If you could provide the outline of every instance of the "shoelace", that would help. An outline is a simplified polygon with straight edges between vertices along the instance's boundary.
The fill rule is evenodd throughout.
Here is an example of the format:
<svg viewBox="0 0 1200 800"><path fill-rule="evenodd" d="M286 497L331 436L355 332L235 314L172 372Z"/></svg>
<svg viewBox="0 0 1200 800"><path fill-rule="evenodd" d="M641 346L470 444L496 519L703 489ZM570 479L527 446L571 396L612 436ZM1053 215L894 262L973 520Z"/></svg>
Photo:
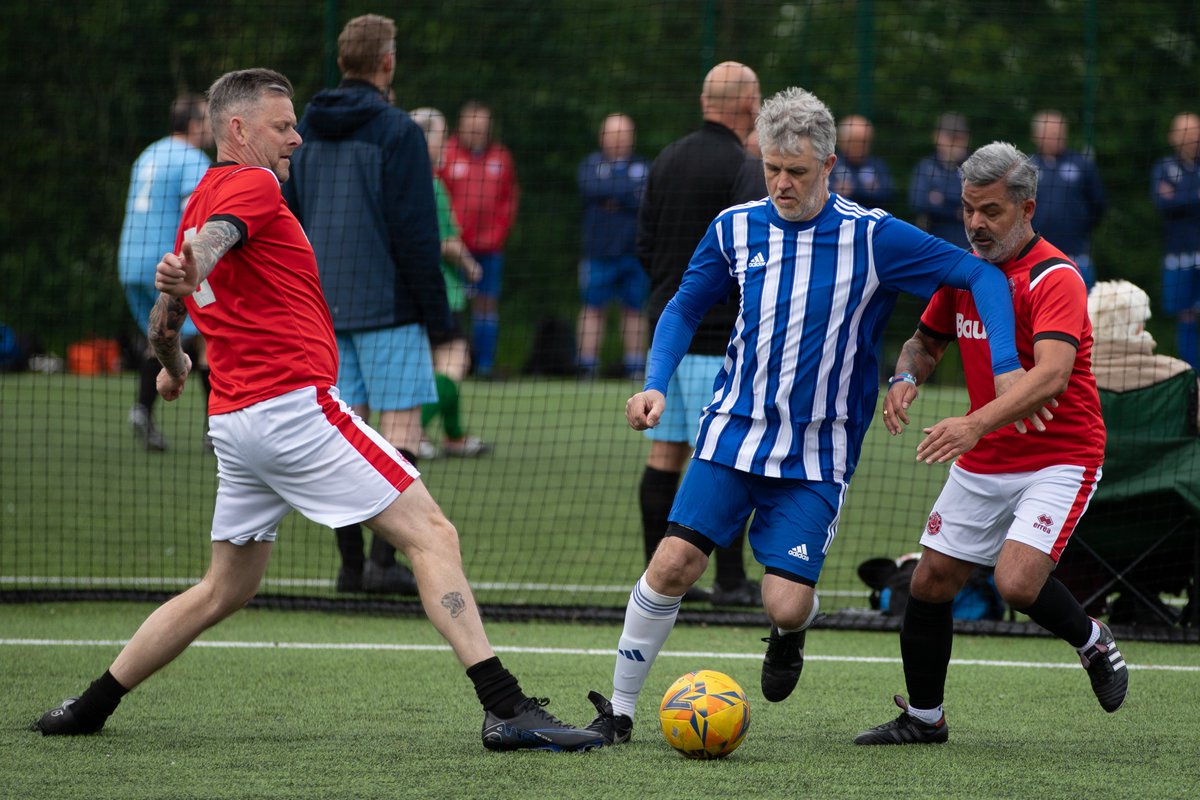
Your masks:
<svg viewBox="0 0 1200 800"><path fill-rule="evenodd" d="M574 728L560 720L551 713L544 709L549 703L549 698L538 698L530 697L515 706L518 713L528 712L535 714L550 724L556 727L567 728Z"/></svg>

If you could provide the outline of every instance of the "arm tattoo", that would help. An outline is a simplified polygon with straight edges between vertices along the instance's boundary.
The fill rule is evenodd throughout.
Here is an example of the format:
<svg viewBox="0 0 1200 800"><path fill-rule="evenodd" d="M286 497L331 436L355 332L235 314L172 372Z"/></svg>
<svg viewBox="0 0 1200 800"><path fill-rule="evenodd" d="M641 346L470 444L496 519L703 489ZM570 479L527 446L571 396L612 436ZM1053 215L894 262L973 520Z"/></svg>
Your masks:
<svg viewBox="0 0 1200 800"><path fill-rule="evenodd" d="M450 613L451 617L456 618L466 609L466 603L462 594L458 592L448 592L442 596L441 603Z"/></svg>
<svg viewBox="0 0 1200 800"><path fill-rule="evenodd" d="M207 222L191 241L192 251L199 270L198 282L207 278L221 257L234 247L241 238L240 230L230 222L221 220Z"/></svg>
<svg viewBox="0 0 1200 800"><path fill-rule="evenodd" d="M187 316L186 306L181 299L174 298L164 293L160 295L152 309L149 320L149 340L159 361L173 377L181 377L184 372L184 362L180 332Z"/></svg>

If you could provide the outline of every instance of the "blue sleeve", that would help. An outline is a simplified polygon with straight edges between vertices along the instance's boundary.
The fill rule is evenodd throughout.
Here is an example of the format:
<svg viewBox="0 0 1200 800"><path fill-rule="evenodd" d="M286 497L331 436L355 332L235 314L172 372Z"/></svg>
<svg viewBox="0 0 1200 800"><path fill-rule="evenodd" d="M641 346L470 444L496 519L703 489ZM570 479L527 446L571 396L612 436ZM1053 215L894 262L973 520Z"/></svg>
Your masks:
<svg viewBox="0 0 1200 800"><path fill-rule="evenodd" d="M687 351L696 330L708 309L729 295L735 282L729 271L729 259L721 248L717 230L721 220L713 222L694 253L677 292L667 304L655 329L647 364L645 390L658 390L665 396L670 378Z"/></svg>
<svg viewBox="0 0 1200 800"><path fill-rule="evenodd" d="M926 160L921 160L913 170L909 190L909 204L915 212L928 214L931 210L928 200L930 189L931 177Z"/></svg>
<svg viewBox="0 0 1200 800"><path fill-rule="evenodd" d="M209 168L210 162L207 156L202 151L194 150L189 153L189 160L184 167L180 188L180 196L186 200L194 190ZM183 210L181 204L180 213Z"/></svg>
<svg viewBox="0 0 1200 800"><path fill-rule="evenodd" d="M901 291L927 299L943 284L971 291L988 335L994 375L1020 368L1015 343L1015 328L1011 297L1006 278L1001 270L961 249L893 217L886 217L876 225L874 243L876 269L881 286L896 291Z"/></svg>

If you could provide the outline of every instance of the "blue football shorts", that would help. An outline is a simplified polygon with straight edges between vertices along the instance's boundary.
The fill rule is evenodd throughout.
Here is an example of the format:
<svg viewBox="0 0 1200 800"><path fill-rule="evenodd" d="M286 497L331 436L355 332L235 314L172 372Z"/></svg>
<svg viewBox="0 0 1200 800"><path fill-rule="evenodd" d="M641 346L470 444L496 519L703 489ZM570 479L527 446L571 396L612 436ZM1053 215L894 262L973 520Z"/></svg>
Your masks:
<svg viewBox="0 0 1200 800"><path fill-rule="evenodd" d="M690 528L720 547L729 546L740 533L753 512L748 538L757 561L770 571L815 586L836 531L847 488L846 484L760 476L740 471L724 465L692 458L669 516L669 522Z"/></svg>
<svg viewBox="0 0 1200 800"><path fill-rule="evenodd" d="M430 343L425 328L417 323L398 327L348 333L340 333L336 336L340 363L338 381L342 401L351 406L368 405L372 411L400 411L435 402L437 398Z"/></svg>
<svg viewBox="0 0 1200 800"><path fill-rule="evenodd" d="M651 441L682 442L694 445L698 433L701 412L714 398L716 377L724 364L725 356L690 355L684 356L670 380L666 397L666 407L658 425L644 432Z"/></svg>
<svg viewBox="0 0 1200 800"><path fill-rule="evenodd" d="M579 275L582 304L599 309L615 299L627 310L638 311L644 307L649 292L649 280L638 259L631 255L609 258L585 258L580 262Z"/></svg>

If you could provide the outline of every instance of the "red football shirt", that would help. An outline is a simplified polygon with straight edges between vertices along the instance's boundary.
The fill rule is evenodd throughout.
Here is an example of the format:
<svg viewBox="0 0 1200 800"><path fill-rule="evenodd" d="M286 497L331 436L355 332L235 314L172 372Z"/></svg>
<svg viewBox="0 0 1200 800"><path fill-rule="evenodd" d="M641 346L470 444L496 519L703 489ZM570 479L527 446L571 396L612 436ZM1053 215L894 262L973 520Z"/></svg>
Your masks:
<svg viewBox="0 0 1200 800"><path fill-rule="evenodd" d="M1001 266L1007 277L1013 299L1018 356L1026 371L1034 367L1033 344L1042 339L1055 339L1072 343L1077 351L1070 379L1043 433L1032 429L1022 435L1010 424L983 437L972 450L962 455L957 462L963 469L978 473L1028 472L1056 465L1073 465L1093 468L1102 465L1106 435L1090 360L1092 333L1087 310L1087 289L1076 267L1057 249L1038 236L1019 254ZM944 286L932 297L920 321L921 331L935 338L957 341L963 362L972 413L995 398L990 349L980 317L970 292Z"/></svg>
<svg viewBox="0 0 1200 800"><path fill-rule="evenodd" d="M337 347L328 307L321 289L314 253L302 229L282 198L278 177L266 168L224 163L209 169L187 202L176 242L176 250L209 220L232 222L242 234L240 242L222 258L196 292L185 300L189 313L206 339L212 389L208 412L213 415L234 411L306 386L328 387L335 383L338 369Z"/></svg>

